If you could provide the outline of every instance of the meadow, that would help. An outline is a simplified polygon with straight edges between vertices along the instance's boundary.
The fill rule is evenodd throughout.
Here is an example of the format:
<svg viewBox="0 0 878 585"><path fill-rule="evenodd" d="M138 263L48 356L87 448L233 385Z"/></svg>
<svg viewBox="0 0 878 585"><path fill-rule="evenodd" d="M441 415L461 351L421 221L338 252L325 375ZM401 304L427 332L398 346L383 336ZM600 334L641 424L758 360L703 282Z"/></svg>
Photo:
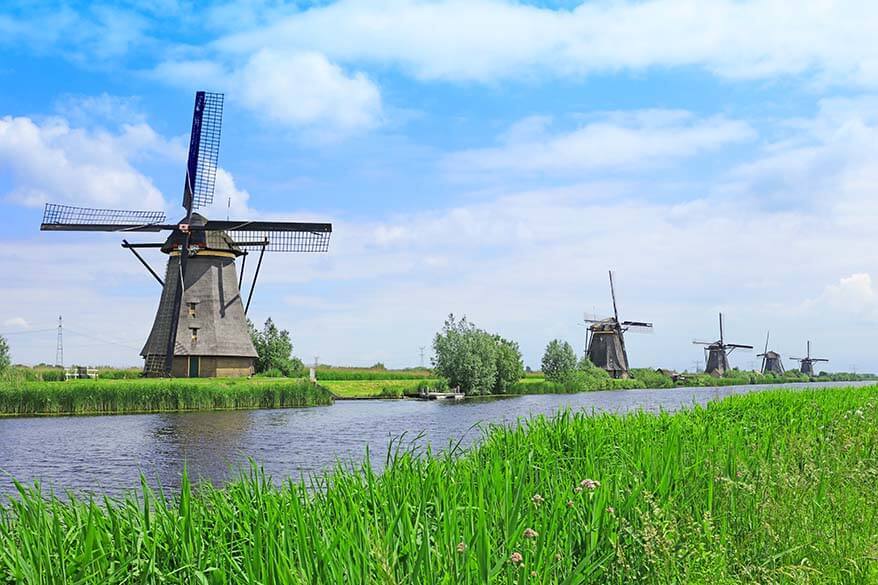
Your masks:
<svg viewBox="0 0 878 585"><path fill-rule="evenodd" d="M252 378L194 379L170 379L141 378L127 379L70 380L65 382L55 382L0 379L0 415L67 414L114 414L198 410L295 407L331 404L333 398L327 389L301 379Z"/></svg>
<svg viewBox="0 0 878 585"><path fill-rule="evenodd" d="M274 484L257 469L221 489L184 480L180 493L167 497L144 486L124 500L57 497L25 485L0 508L0 583L269 583L286 584L389 583L436 584L495 583L508 585L616 583L807 584L866 583L878 581L878 490L878 387L801 391L775 390L742 396L672 414L587 415L570 412L488 430L481 444L465 454L454 449L418 455L392 448L383 474L368 467L338 470L303 483Z"/></svg>

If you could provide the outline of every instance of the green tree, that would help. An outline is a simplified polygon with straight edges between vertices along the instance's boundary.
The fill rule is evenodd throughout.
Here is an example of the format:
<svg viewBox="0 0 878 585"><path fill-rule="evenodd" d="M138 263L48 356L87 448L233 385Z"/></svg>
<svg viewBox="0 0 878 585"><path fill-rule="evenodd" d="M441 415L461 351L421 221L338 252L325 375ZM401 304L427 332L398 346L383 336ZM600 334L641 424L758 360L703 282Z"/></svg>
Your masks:
<svg viewBox="0 0 878 585"><path fill-rule="evenodd" d="M547 381L559 382L572 372L577 368L577 359L576 354L573 348L568 342L556 339L549 342L544 353L541 364L542 371Z"/></svg>
<svg viewBox="0 0 878 585"><path fill-rule="evenodd" d="M434 356L433 360L434 370L439 376L447 379L450 387L460 386L465 392L472 394L485 394L493 392L505 392L509 385L519 380L523 374L523 367L520 351L517 344L477 328L464 317L457 321L452 313L445 322L442 330L436 334L433 344Z"/></svg>
<svg viewBox="0 0 878 585"><path fill-rule="evenodd" d="M8 343L6 339L2 336L0 336L0 372L2 372L10 366L11 362L10 352Z"/></svg>
<svg viewBox="0 0 878 585"><path fill-rule="evenodd" d="M292 355L293 347L289 331L279 329L270 317L265 322L262 330L258 331L248 319L248 324L252 341L257 352L256 369L257 373L262 373L277 370L287 377L297 377L302 375L304 368L302 361Z"/></svg>
<svg viewBox="0 0 878 585"><path fill-rule="evenodd" d="M507 392L509 387L519 381L524 375L524 367L521 352L518 343L504 339L499 336L494 336L497 344L496 359L496 369L497 371L494 392L499 393L503 393Z"/></svg>

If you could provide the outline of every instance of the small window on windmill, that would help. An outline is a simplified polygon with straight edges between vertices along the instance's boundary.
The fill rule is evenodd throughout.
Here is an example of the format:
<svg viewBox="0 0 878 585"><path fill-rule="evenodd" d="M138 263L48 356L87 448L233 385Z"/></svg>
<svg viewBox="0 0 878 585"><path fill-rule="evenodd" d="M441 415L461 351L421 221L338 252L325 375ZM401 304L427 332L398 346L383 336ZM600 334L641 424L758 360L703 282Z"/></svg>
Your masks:
<svg viewBox="0 0 878 585"><path fill-rule="evenodd" d="M191 302L187 303L188 305L189 317L191 318L195 318L196 316L196 311L198 303L197 301L195 302Z"/></svg>
<svg viewBox="0 0 878 585"><path fill-rule="evenodd" d="M197 343L198 339L198 327L190 327L191 338L191 342L194 344Z"/></svg>

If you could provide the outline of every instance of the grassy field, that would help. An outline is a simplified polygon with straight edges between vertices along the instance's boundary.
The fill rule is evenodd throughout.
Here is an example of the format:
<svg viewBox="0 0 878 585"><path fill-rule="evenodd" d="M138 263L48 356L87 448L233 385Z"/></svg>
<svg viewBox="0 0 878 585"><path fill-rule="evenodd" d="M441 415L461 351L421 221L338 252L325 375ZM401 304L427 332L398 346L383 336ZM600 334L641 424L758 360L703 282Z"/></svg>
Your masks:
<svg viewBox="0 0 878 585"><path fill-rule="evenodd" d="M193 379L140 379L95 380L72 380L64 382L49 382L9 380L0 381L0 415L65 414L107 414L196 410L291 407L330 404L332 400L330 393L324 388L299 379L256 378Z"/></svg>
<svg viewBox="0 0 878 585"><path fill-rule="evenodd" d="M318 378L321 385L325 387L335 395L341 398L401 397L406 394L415 393L424 385L432 387L440 383L437 378L403 379L347 380L329 380Z"/></svg>
<svg viewBox="0 0 878 585"><path fill-rule="evenodd" d="M339 470L310 484L288 483L278 487L257 471L224 488L194 487L185 478L181 492L169 500L147 490L123 501L56 498L27 487L0 508L0 583L117 583L432 584L588 584L592 583L809 584L875 583L878 578L878 387L805 391L778 390L742 396L675 414L584 415L566 413L552 419L539 418L512 428L492 428L480 446L465 455L391 453L386 470L379 475L366 466L357 473Z"/></svg>

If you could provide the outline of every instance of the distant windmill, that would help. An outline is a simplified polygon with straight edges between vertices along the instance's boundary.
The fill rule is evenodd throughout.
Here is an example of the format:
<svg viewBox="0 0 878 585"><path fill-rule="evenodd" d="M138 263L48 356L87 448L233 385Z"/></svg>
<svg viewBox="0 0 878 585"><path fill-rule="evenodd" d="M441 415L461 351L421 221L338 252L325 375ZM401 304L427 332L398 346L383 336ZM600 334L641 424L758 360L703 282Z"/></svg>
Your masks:
<svg viewBox="0 0 878 585"><path fill-rule="evenodd" d="M796 358L792 357L788 359L800 361L800 372L809 376L814 376L813 364L817 362L828 362L828 359L820 358L812 358L810 355L810 341L807 341L806 357L802 358Z"/></svg>
<svg viewBox="0 0 878 585"><path fill-rule="evenodd" d="M726 371L730 370L728 356L736 349L753 349L753 346L749 345L725 343L724 339L723 324L723 315L719 312L719 325L720 337L718 341L711 342L701 341L693 341L694 344L706 346L704 350L706 354L706 364L705 373L715 376L722 376Z"/></svg>
<svg viewBox="0 0 878 585"><path fill-rule="evenodd" d="M652 330L652 323L632 321L620 321L616 302L612 270L609 277L614 316L609 318L599 319L595 316L586 316L585 322L590 324L587 331L587 356L593 364L608 371L615 378L628 378L629 365L624 340L624 333L630 329L644 331Z"/></svg>
<svg viewBox="0 0 878 585"><path fill-rule="evenodd" d="M171 232L166 241L157 243L123 243L149 271L163 288L152 330L142 351L145 374L183 377L251 375L257 354L250 338L246 317L265 252L322 252L327 250L332 230L331 224L240 220L212 221L192 210L213 203L222 119L223 94L200 91L196 93L182 205L186 214L177 224L167 224L164 212L95 209L46 204L41 231ZM240 292L247 250L261 251L245 307ZM137 248L157 248L169 256L164 280L160 277L137 252ZM242 257L240 280L236 277L235 260Z"/></svg>
<svg viewBox="0 0 878 585"><path fill-rule="evenodd" d="M769 374L773 374L781 376L784 374L784 368L782 363L782 359L779 353L768 350L770 331L768 331L766 337L765 347L763 353L757 355L757 357L762 357L761 373L764 375Z"/></svg>

